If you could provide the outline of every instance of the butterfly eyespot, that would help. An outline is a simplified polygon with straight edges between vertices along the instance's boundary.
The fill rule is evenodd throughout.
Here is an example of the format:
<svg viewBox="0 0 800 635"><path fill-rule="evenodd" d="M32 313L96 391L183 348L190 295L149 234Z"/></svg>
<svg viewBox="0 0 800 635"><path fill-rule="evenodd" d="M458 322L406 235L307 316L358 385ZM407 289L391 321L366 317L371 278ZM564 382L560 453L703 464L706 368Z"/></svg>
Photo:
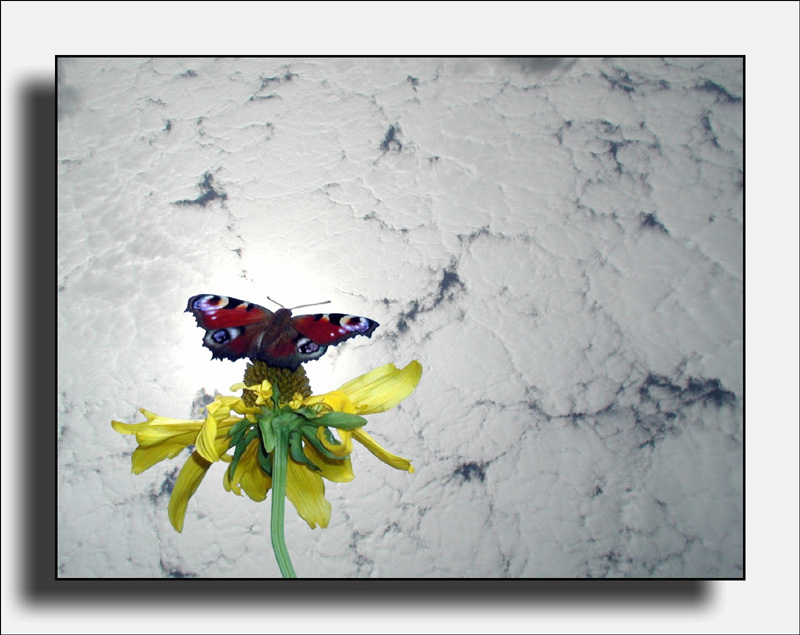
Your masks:
<svg viewBox="0 0 800 635"><path fill-rule="evenodd" d="M221 346L225 345L234 340L242 335L244 331L244 327L228 327L228 328L213 330L214 331L209 330L204 339L207 343Z"/></svg>
<svg viewBox="0 0 800 635"><path fill-rule="evenodd" d="M365 333L366 334L372 330L374 330L373 324L378 325L374 321L358 316L338 314L333 314L333 322L349 332L357 334Z"/></svg>
<svg viewBox="0 0 800 635"><path fill-rule="evenodd" d="M298 352L305 354L313 353L319 350L320 346L308 338L302 338L297 341L297 348Z"/></svg>
<svg viewBox="0 0 800 635"><path fill-rule="evenodd" d="M216 330L212 335L212 339L217 343L221 344L230 341L231 337L227 329Z"/></svg>
<svg viewBox="0 0 800 635"><path fill-rule="evenodd" d="M192 302L191 306L192 310L205 311L223 308L229 303L229 299L218 295L200 295Z"/></svg>

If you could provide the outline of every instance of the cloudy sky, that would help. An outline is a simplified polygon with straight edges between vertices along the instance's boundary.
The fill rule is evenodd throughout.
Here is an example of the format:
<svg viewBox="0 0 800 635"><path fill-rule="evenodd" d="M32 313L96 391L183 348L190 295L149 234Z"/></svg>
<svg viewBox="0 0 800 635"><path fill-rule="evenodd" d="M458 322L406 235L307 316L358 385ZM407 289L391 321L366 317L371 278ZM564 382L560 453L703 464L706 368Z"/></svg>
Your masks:
<svg viewBox="0 0 800 635"><path fill-rule="evenodd" d="M394 411L370 418L369 431L387 448L412 460L416 474L394 472L364 451L354 454L355 481L326 488L334 510L330 528L312 531L288 508L287 539L299 575L308 577L569 578L601 577L740 578L743 572L744 356L744 73L741 58L292 58L272 59L191 58L63 59L58 68L58 575L65 578L272 577L278 571L268 547L267 506L226 494L213 470L189 505L185 531L176 535L165 518L169 489L184 455L135 477L129 472L133 439L112 432L109 420L139 421L138 407L178 418L195 416L206 398L240 380L244 362L212 362L191 317L182 312L190 295L215 292L266 305L267 294L287 306L331 299L330 310L367 316L382 324L370 340L355 338L307 365L312 387L320 393L380 364L420 360L425 370L417 392Z"/></svg>
<svg viewBox="0 0 800 635"><path fill-rule="evenodd" d="M425 378L413 399L369 424L379 439L419 466L415 475L389 473L360 456L355 483L328 487L337 512L324 536L304 532L301 519L289 519L300 569L315 577L584 577L591 576L742 577L743 228L743 69L741 58L628 59L428 58L353 59L65 58L59 62L59 569L61 576L250 576L275 574L259 525L265 510L204 486L191 506L185 534L170 532L163 511L179 466L166 462L142 478L123 477L131 442L108 429L111 418L135 421L141 406L167 416L190 418L193 404L239 380L246 362L212 362L185 307L188 296L210 292L267 304L267 294L290 306L326 297L334 310L370 316L382 324L372 341L354 341L307 365L313 388L322 393L377 365L421 360Z"/></svg>

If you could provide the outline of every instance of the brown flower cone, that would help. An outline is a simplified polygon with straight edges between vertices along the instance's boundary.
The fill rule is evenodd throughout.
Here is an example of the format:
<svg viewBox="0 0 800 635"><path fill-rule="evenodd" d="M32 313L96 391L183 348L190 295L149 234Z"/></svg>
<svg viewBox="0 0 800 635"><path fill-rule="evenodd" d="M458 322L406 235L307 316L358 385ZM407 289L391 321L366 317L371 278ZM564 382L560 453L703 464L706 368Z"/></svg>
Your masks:
<svg viewBox="0 0 800 635"><path fill-rule="evenodd" d="M294 371L289 369L272 367L259 359L247 366L243 380L247 386L260 385L265 379L277 387L280 393L280 403L288 403L298 392L305 398L310 396L312 392L304 367L300 366ZM255 406L256 395L250 391L243 391L242 398L246 405Z"/></svg>

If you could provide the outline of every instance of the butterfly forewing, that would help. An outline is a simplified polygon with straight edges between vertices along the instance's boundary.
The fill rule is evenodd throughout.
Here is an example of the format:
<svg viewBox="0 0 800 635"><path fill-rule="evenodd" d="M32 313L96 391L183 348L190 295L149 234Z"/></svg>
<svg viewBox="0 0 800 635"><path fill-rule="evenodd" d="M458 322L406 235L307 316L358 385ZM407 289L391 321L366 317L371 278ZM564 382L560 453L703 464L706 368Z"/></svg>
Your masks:
<svg viewBox="0 0 800 635"><path fill-rule="evenodd" d="M194 314L199 326L205 329L216 329L257 324L274 315L273 312L259 305L224 296L206 294L193 296L189 299L186 311Z"/></svg>
<svg viewBox="0 0 800 635"><path fill-rule="evenodd" d="M338 313L303 315L293 318L293 324L295 328L315 342L322 345L335 345L357 335L364 335L370 338L373 331L380 325L376 322L368 318Z"/></svg>

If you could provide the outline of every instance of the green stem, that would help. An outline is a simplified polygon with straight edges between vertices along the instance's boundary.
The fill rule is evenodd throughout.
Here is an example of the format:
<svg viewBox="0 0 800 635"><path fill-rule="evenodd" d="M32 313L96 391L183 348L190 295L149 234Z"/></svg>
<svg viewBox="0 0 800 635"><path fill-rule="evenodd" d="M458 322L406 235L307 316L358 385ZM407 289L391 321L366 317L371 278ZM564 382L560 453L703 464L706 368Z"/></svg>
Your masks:
<svg viewBox="0 0 800 635"><path fill-rule="evenodd" d="M279 567L284 578L297 578L296 574L293 568L285 542L284 535L284 519L288 454L289 431L279 423L276 427L277 440L273 453L272 475L271 528L271 537L272 545Z"/></svg>

